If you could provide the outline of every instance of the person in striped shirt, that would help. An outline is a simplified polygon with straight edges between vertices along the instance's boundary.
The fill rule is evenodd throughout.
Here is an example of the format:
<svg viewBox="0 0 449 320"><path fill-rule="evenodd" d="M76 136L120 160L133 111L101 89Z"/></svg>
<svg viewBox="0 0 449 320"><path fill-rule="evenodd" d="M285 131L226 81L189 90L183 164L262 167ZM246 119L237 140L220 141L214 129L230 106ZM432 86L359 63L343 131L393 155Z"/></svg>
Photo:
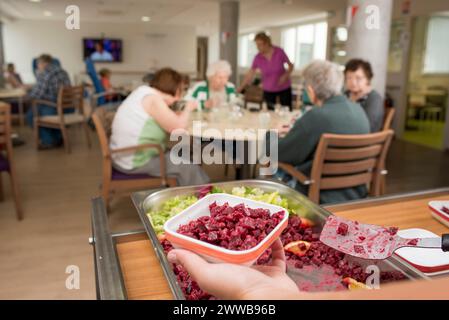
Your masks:
<svg viewBox="0 0 449 320"><path fill-rule="evenodd" d="M232 73L230 64L227 61L221 60L209 65L206 73L207 79L206 81L202 81L198 83L187 93L186 100L194 100L198 101L202 109L209 109L220 106L222 103L231 102L236 98L236 92L234 84L229 82L229 78Z"/></svg>

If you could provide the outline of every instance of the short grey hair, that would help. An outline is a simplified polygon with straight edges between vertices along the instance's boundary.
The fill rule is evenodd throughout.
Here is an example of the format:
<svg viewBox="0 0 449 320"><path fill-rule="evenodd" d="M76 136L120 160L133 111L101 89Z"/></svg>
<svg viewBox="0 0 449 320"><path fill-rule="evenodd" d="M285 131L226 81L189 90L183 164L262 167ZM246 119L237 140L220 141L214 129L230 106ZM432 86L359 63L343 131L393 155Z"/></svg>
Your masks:
<svg viewBox="0 0 449 320"><path fill-rule="evenodd" d="M319 60L314 60L303 69L302 76L306 86L310 86L315 92L317 99L321 101L324 101L334 96L341 95L344 82L344 76L338 65L329 61Z"/></svg>
<svg viewBox="0 0 449 320"><path fill-rule="evenodd" d="M219 61L209 64L208 68L207 69L206 75L208 78L213 76L218 72L226 72L228 75L229 77L232 73L232 71L231 66L229 62L224 60L219 60Z"/></svg>

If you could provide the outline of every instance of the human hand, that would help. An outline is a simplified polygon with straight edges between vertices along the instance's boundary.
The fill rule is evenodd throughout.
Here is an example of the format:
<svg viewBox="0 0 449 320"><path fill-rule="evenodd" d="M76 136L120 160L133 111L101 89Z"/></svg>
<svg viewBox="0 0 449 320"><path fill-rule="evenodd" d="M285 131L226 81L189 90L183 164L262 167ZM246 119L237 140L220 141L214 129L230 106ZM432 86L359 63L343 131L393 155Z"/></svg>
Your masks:
<svg viewBox="0 0 449 320"><path fill-rule="evenodd" d="M287 82L289 78L289 73L287 72L283 74L282 74L279 79L278 81L278 85L281 85Z"/></svg>
<svg viewBox="0 0 449 320"><path fill-rule="evenodd" d="M281 138L286 136L289 132L291 130L291 126L289 125L280 125L277 129L278 134Z"/></svg>
<svg viewBox="0 0 449 320"><path fill-rule="evenodd" d="M243 85L239 86L236 90L236 93L240 93L240 94L244 91L247 86L247 85Z"/></svg>
<svg viewBox="0 0 449 320"><path fill-rule="evenodd" d="M208 100L204 102L204 107L208 109L210 109L214 107L215 103L215 101L211 99L208 99Z"/></svg>
<svg viewBox="0 0 449 320"><path fill-rule="evenodd" d="M198 102L193 100L191 101L187 101L185 105L185 110L188 110L186 111L191 112L198 109Z"/></svg>
<svg viewBox="0 0 449 320"><path fill-rule="evenodd" d="M297 286L286 274L286 266L284 250L281 241L278 239L272 246L272 261L270 265L246 267L239 265L224 263L213 264L206 261L201 257L196 254L186 250L174 249L168 253L168 260L173 263L177 263L182 265L203 290L221 299L241 300L246 299L286 299L297 298L299 295L299 290Z"/></svg>

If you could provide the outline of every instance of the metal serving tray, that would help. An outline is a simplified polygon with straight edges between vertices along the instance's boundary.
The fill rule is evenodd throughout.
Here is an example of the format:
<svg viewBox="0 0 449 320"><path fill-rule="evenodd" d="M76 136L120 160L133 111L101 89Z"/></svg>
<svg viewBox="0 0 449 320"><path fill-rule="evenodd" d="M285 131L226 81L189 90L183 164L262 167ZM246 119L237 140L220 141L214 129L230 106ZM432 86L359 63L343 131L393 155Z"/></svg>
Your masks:
<svg viewBox="0 0 449 320"><path fill-rule="evenodd" d="M166 201L176 196L197 194L198 191L208 185L198 185L200 186L179 187L164 189L157 191L140 192L132 194L132 199L138 213L157 255L174 297L181 300L185 299L184 295L178 283L175 275L153 228L146 214L152 210L157 210ZM291 188L283 184L268 180L242 180L238 181L214 183L212 185L219 187L229 193L232 188L244 186L253 188L257 187L266 192L273 192L278 191L280 195L287 198L291 204L300 208L299 215L307 218L314 222L316 230L320 231L326 219L331 213L310 201L308 198ZM386 260L374 263L369 261L350 258L363 266L370 264L374 264L382 271L391 271L395 270L400 271L410 280L421 279L429 279L427 276L407 263L396 257L394 256ZM309 275L303 274L297 269L290 269L286 272L296 281L301 281L301 279L311 280Z"/></svg>

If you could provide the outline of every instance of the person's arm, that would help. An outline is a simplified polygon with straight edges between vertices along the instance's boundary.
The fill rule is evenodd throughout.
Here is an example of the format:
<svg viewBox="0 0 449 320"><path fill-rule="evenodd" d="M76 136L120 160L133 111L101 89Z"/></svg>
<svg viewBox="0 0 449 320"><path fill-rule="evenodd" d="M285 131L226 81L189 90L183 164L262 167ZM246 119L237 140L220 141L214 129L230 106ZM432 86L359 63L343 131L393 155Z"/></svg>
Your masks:
<svg viewBox="0 0 449 320"><path fill-rule="evenodd" d="M29 97L33 99L43 99L45 98L45 94L48 89L49 82L43 74L39 74L37 78L36 84L32 87L29 93Z"/></svg>
<svg viewBox="0 0 449 320"><path fill-rule="evenodd" d="M313 293L301 292L296 285L286 274L284 251L279 239L273 244L273 258L270 266L258 266L248 267L237 265L221 263L209 263L199 256L189 251L176 249L169 252L168 256L169 262L181 264L198 284L200 288L220 299L246 299L250 300L283 299L308 300L353 300L394 299L449 299L449 278L443 278L430 281L423 280L419 281L404 281L381 285L380 290L363 290L331 292L319 292Z"/></svg>
<svg viewBox="0 0 449 320"><path fill-rule="evenodd" d="M285 52L282 49L282 62L285 64L287 64L287 68L284 73L281 76L279 79L279 84L282 84L286 82L291 77L291 73L292 73L294 69L294 65L293 64L289 59Z"/></svg>
<svg viewBox="0 0 449 320"><path fill-rule="evenodd" d="M170 133L177 129L186 129L189 123L190 112L197 108L197 104L195 101L191 101L187 102L185 109L180 113L178 114L171 110L161 97L154 95L148 95L143 100L143 106L147 113L166 131Z"/></svg>
<svg viewBox="0 0 449 320"><path fill-rule="evenodd" d="M384 109L383 100L381 96L376 92L372 92L368 97L366 101L365 111L369 120L370 124L371 132L374 133L381 131L383 126L384 114Z"/></svg>
<svg viewBox="0 0 449 320"><path fill-rule="evenodd" d="M242 92L245 87L250 84L254 77L256 73L256 69L250 68L246 73L243 80L238 89L237 92Z"/></svg>
<svg viewBox="0 0 449 320"><path fill-rule="evenodd" d="M308 159L315 149L319 141L321 135L317 121L312 109L296 122L293 127L284 138L279 139L278 150L278 160L295 166L302 164L307 159Z"/></svg>
<svg viewBox="0 0 449 320"><path fill-rule="evenodd" d="M184 98L187 101L197 101L202 109L206 108L205 107L205 101L203 100L198 99L199 87L199 85L198 84L193 87L194 88L189 89L187 93Z"/></svg>
<svg viewBox="0 0 449 320"><path fill-rule="evenodd" d="M245 300L254 299L293 299L298 297L299 291L295 283L286 275L286 266L284 250L281 241L278 239L272 246L272 260L270 265L247 267L234 264L220 263L216 264L207 262L201 257L187 250L173 250L168 253L168 260L173 263L178 263L185 267L191 276L203 290L221 299Z"/></svg>
<svg viewBox="0 0 449 320"><path fill-rule="evenodd" d="M13 88L17 88L21 86L22 84L19 77L18 79L17 76L13 74L9 74L6 79L12 87Z"/></svg>

